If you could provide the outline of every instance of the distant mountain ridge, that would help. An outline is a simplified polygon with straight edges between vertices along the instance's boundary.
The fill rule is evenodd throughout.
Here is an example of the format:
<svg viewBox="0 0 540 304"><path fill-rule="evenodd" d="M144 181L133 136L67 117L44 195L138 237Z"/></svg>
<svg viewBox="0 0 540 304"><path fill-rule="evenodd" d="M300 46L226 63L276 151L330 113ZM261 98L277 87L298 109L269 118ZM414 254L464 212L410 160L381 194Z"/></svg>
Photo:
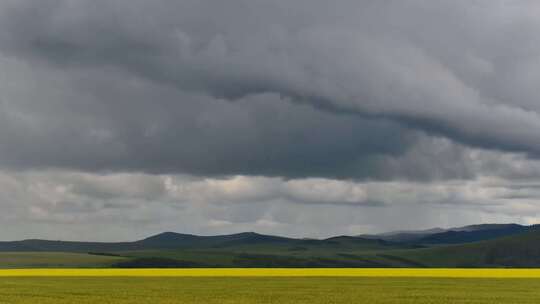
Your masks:
<svg viewBox="0 0 540 304"><path fill-rule="evenodd" d="M436 228L426 230L410 231L400 231L371 235L360 235L360 237L375 239L380 239L393 242L422 244L426 245L433 244L452 244L467 243L497 238L526 232L531 230L532 226L527 226L511 223L509 224L480 224L446 229Z"/></svg>
<svg viewBox="0 0 540 304"><path fill-rule="evenodd" d="M447 231L447 229L437 228L431 228L433 229L419 230L411 230L395 231L378 234L371 234L359 235L359 237L367 238L372 239L380 239L388 241L397 242L408 242L416 240L428 235L439 233Z"/></svg>
<svg viewBox="0 0 540 304"><path fill-rule="evenodd" d="M535 268L540 267L540 225L528 226L527 232L475 242L450 245L427 247L417 250L400 252L398 256L415 261L422 261L427 267L473 267L477 268L488 267L518 267Z"/></svg>
<svg viewBox="0 0 540 304"><path fill-rule="evenodd" d="M19 267L87 267L137 267L159 268L172 267L540 267L540 226L526 226L515 224L482 224L446 229L437 228L418 231L401 231L372 236L338 236L322 239L291 238L247 232L226 235L202 236L172 232L165 232L132 242L82 242L29 239L20 241L0 242L0 268Z"/></svg>
<svg viewBox="0 0 540 304"><path fill-rule="evenodd" d="M360 243L373 246L402 247L406 245L432 245L470 243L523 233L530 231L535 226L527 226L516 224L480 224L446 229L438 228L414 231L398 231L372 235L346 236L337 236L324 239L302 239L260 234L253 232L247 232L225 235L203 236L173 232L164 232L139 240L131 242L92 242L70 241L57 241L34 239L15 241L0 242L0 251L57 251L76 252L99 251L117 251L151 249L205 248L214 248L263 244L303 244L331 246L340 243Z"/></svg>
<svg viewBox="0 0 540 304"><path fill-rule="evenodd" d="M426 244L455 244L468 243L499 238L527 232L531 230L531 226L525 226L514 224L491 224L489 225L477 225L467 226L425 236L416 241L417 243Z"/></svg>
<svg viewBox="0 0 540 304"><path fill-rule="evenodd" d="M264 244L269 245L289 245L294 244L299 246L303 245L330 246L345 242L360 244L367 246L380 247L403 247L402 245L398 245L382 240L365 239L360 237L350 237L346 236L334 237L326 239L299 239L260 234L253 232L246 232L228 235L202 236L172 232L165 232L132 242L87 242L65 241L56 241L32 239L17 241L0 242L0 251L39 251L88 252L124 251L135 250L168 249L221 248L244 246L252 246Z"/></svg>

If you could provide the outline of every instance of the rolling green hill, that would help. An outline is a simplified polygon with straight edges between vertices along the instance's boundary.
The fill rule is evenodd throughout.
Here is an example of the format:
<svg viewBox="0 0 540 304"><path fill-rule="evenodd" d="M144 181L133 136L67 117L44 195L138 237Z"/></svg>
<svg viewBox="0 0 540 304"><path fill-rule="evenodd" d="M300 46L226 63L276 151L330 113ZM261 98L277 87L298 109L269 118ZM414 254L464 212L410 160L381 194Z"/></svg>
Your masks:
<svg viewBox="0 0 540 304"><path fill-rule="evenodd" d="M86 252L107 252L122 251L180 249L233 249L238 250L246 248L253 250L275 250L280 251L295 248L299 250L306 248L324 249L333 248L354 248L378 250L383 249L410 248L410 244L400 244L374 239L366 239L359 237L340 236L322 240L314 239L310 240L289 238L259 234L251 232L227 235L213 236L199 236L169 232L165 232L139 241L112 243L55 241L43 240L29 240L6 242L0 242L0 252L23 251L33 252L39 251Z"/></svg>
<svg viewBox="0 0 540 304"><path fill-rule="evenodd" d="M313 239L299 239L249 233L215 236L200 236L167 232L138 241L118 243L72 242L37 240L28 240L13 242L0 242L0 268L27 267L203 267L540 267L540 228L533 226L528 227L524 233L515 232L525 226L502 225L504 226L475 226L459 231L460 235L437 232L419 239L449 238L454 242L462 240L463 244L433 244L425 245L424 241L412 242L395 242L361 237L341 236L321 240ZM476 242L470 240L483 237L487 239ZM495 238L499 233L504 236Z"/></svg>
<svg viewBox="0 0 540 304"><path fill-rule="evenodd" d="M536 227L531 231L521 234L489 240L466 244L426 248L406 251L396 251L391 253L395 256L422 263L429 267L540 267L540 228Z"/></svg>
<svg viewBox="0 0 540 304"><path fill-rule="evenodd" d="M359 235L362 237L372 239L379 239L393 242L421 244L427 245L444 244L455 244L468 243L508 236L527 232L535 228L535 226L526 226L515 224L481 224L479 225L472 225L447 229L436 228L432 229L413 231L399 231L387 233L371 235Z"/></svg>
<svg viewBox="0 0 540 304"><path fill-rule="evenodd" d="M55 268L92 267L110 267L128 259L123 257L90 254L82 253L54 252L0 252L0 268Z"/></svg>

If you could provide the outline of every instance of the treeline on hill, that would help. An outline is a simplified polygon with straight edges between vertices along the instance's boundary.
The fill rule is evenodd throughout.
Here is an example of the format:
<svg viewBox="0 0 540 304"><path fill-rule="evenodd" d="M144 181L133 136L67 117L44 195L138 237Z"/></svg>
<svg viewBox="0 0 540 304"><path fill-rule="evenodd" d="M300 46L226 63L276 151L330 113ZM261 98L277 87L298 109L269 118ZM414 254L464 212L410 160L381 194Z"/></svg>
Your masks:
<svg viewBox="0 0 540 304"><path fill-rule="evenodd" d="M388 233L379 235L341 236L324 239L299 239L249 233L215 236L200 236L167 232L134 242L109 243L89 242L73 242L38 240L27 240L11 242L0 242L0 267L79 267L170 268L225 267L540 267L540 231L537 226L523 226L515 224L485 224L449 229L437 229Z"/></svg>

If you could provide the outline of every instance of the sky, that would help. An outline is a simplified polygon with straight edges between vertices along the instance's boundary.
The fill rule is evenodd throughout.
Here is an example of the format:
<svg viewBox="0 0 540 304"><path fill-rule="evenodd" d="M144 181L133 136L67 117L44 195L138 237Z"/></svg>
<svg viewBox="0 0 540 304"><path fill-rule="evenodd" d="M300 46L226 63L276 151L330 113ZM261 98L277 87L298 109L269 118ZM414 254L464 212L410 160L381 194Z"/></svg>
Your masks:
<svg viewBox="0 0 540 304"><path fill-rule="evenodd" d="M319 0L39 0L1 0L0 5L0 228L0 240L35 238L108 241L134 240L165 231L210 235L248 231L296 237L322 237L486 223L510 223L532 224L540 222L540 102L537 95L540 76L540 1L473 0L437 1Z"/></svg>

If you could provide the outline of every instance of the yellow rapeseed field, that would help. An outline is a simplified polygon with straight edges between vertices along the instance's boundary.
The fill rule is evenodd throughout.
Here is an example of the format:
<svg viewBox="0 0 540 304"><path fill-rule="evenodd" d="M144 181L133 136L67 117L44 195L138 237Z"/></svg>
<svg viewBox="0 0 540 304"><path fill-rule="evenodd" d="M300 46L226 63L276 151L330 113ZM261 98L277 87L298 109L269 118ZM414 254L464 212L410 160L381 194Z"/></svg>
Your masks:
<svg viewBox="0 0 540 304"><path fill-rule="evenodd" d="M344 277L430 277L453 278L540 278L540 269L443 269L391 268L326 268L304 269L282 268L201 268L195 269L8 269L0 270L0 277L79 277L90 277L94 276L103 277L221 277Z"/></svg>
<svg viewBox="0 0 540 304"><path fill-rule="evenodd" d="M320 270L265 270L261 269L235 270L215 270L106 270L102 271L84 270L63 270L50 272L46 270L20 271L15 270L3 272L4 277L0 277L0 304L92 304L96 303L113 304L171 304L175 303L190 304L322 304L354 303L379 304L506 304L510 303L535 304L540 303L540 278L518 278L509 276L538 276L538 271L514 271L440 270L404 270ZM507 276L502 278L469 277L481 275ZM426 277L440 275L468 276L466 277ZM346 274L348 276L318 276L322 273L326 275ZM406 277L402 275L415 275L415 277Z"/></svg>

